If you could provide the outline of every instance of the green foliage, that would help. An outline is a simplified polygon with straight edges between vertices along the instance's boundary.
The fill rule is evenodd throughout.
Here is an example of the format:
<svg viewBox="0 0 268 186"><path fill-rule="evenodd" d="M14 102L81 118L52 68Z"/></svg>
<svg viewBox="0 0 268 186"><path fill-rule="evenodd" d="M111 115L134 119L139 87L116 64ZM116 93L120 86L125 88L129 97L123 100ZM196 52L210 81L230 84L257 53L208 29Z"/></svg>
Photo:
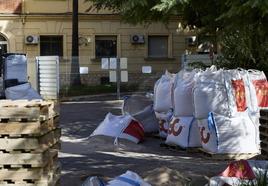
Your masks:
<svg viewBox="0 0 268 186"><path fill-rule="evenodd" d="M268 58L268 0L184 0L84 0L93 2L93 6L91 8L95 7L97 10L104 8L111 10L120 14L125 22L136 24L141 23L149 23L157 21L168 22L169 19L175 15L180 16L183 21L183 25L192 28L198 27L199 34L212 36L212 43L220 43L222 48L222 56L224 57L219 60L221 66L233 68L239 67L248 68L256 68L268 72Z"/></svg>

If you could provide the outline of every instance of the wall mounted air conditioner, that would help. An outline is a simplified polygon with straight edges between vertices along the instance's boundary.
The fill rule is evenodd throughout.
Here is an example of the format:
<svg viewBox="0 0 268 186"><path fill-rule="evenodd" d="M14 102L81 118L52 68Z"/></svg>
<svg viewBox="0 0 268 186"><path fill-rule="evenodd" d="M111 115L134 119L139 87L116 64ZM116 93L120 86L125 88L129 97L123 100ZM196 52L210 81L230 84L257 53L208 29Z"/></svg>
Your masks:
<svg viewBox="0 0 268 186"><path fill-rule="evenodd" d="M39 37L35 35L29 35L25 37L25 44L34 44L32 45L36 44L35 45L39 43Z"/></svg>
<svg viewBox="0 0 268 186"><path fill-rule="evenodd" d="M144 44L145 43L145 39L144 35L132 35L131 38L131 43L134 44Z"/></svg>

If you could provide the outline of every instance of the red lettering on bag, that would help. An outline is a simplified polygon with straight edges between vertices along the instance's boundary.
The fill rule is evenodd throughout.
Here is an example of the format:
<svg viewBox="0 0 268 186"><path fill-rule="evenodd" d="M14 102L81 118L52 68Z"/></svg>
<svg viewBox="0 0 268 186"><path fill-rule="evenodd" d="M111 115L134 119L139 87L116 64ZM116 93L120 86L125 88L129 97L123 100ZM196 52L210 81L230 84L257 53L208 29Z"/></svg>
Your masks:
<svg viewBox="0 0 268 186"><path fill-rule="evenodd" d="M160 120L159 123L159 130L164 132L167 133L168 133L168 128L167 130L164 126L165 121L164 120Z"/></svg>
<svg viewBox="0 0 268 186"><path fill-rule="evenodd" d="M178 123L179 123L180 120L177 118L175 120L174 118L170 124L169 131L168 129L168 134L174 134L172 135L176 136L180 135L183 129L183 126L180 126L178 130L175 129L175 125Z"/></svg>
<svg viewBox="0 0 268 186"><path fill-rule="evenodd" d="M242 112L245 111L247 106L246 103L245 87L244 82L241 78L240 80L232 80L232 85L235 92L235 96L237 109L238 112Z"/></svg>
<svg viewBox="0 0 268 186"><path fill-rule="evenodd" d="M210 138L210 133L207 133L207 135L205 138L204 135L205 127L202 127L201 131L200 129L201 139L204 144L208 143L208 142Z"/></svg>
<svg viewBox="0 0 268 186"><path fill-rule="evenodd" d="M268 81L266 80L254 80L253 83L254 86L256 91L256 94L258 102L258 106L261 107L268 107Z"/></svg>

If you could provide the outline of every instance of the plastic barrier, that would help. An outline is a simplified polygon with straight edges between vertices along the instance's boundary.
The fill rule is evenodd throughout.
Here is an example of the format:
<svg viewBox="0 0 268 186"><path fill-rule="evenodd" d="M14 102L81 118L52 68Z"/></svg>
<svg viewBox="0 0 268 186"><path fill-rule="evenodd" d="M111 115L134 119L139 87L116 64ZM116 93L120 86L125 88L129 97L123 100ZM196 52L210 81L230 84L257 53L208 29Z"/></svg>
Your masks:
<svg viewBox="0 0 268 186"><path fill-rule="evenodd" d="M182 117L176 118L174 117L170 123L169 127L168 134L166 141L166 144L174 144L184 148L191 147L201 147L200 137L199 128L198 130L197 120L196 120L192 117Z"/></svg>
<svg viewBox="0 0 268 186"><path fill-rule="evenodd" d="M123 138L132 141L136 143L143 141L144 137L144 130L142 125L137 121L133 119L130 115L126 115L118 116L108 113L105 118L97 128L91 135L91 136L102 135L109 136L117 138Z"/></svg>
<svg viewBox="0 0 268 186"><path fill-rule="evenodd" d="M202 146L206 151L214 153L259 153L259 139L258 141L259 135L259 125L254 123L255 119L251 118L246 112L238 117L231 118L213 113L210 113L208 119L198 120L198 124L200 132Z"/></svg>

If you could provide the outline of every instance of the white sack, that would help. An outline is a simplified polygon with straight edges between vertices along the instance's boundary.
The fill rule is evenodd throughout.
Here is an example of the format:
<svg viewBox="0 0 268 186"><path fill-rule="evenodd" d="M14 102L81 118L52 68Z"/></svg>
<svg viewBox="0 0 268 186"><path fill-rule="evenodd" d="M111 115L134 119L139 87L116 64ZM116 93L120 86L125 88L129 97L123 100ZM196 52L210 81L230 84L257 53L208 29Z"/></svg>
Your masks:
<svg viewBox="0 0 268 186"><path fill-rule="evenodd" d="M192 117L181 117L177 118L173 118L171 122L170 122L167 139L166 140L166 144L172 144L177 145L184 148L191 147L201 147L200 137L199 128L198 130L197 120L196 120Z"/></svg>
<svg viewBox="0 0 268 186"><path fill-rule="evenodd" d="M171 120L173 112L172 114L172 112L164 113L159 113L155 112L156 116L157 120L158 118L159 126L159 136L163 138L166 138L168 135L169 124Z"/></svg>
<svg viewBox="0 0 268 186"><path fill-rule="evenodd" d="M243 115L234 118L230 118L225 116L214 113L210 113L209 119L198 120L198 124L200 132L202 146L206 151L214 153L259 153L259 142L258 138L259 138L258 134L259 126L253 123L254 121L249 117L247 113L243 113Z"/></svg>
<svg viewBox="0 0 268 186"><path fill-rule="evenodd" d="M172 99L171 101L172 93L172 89L174 82L174 75L167 72L166 73L166 74L161 77L155 84L154 89L154 110L157 112L166 112L172 108Z"/></svg>
<svg viewBox="0 0 268 186"><path fill-rule="evenodd" d="M153 105L149 105L139 112L133 115L132 114L133 118L134 118L142 124L145 132L148 133L154 132L158 132L159 128L158 121L155 114L153 109Z"/></svg>
<svg viewBox="0 0 268 186"><path fill-rule="evenodd" d="M5 74L5 78L6 80L11 79L18 79L19 82L25 82L29 81L27 79L27 59L25 55L15 54L13 55L9 55L6 59L5 63L6 63L5 69L6 73Z"/></svg>
<svg viewBox="0 0 268 186"><path fill-rule="evenodd" d="M149 98L145 96L141 95L133 95L129 96L125 96L127 97L125 98L122 106L122 114L127 114L127 113L133 116L141 111L146 107L153 104L153 101Z"/></svg>
<svg viewBox="0 0 268 186"><path fill-rule="evenodd" d="M33 89L29 83L24 83L26 84L23 84L11 87L5 89L5 93L6 99L15 100L24 99L29 100L38 99L42 99L42 97Z"/></svg>
<svg viewBox="0 0 268 186"><path fill-rule="evenodd" d="M137 174L136 173L131 171L127 171L127 172L117 177L111 181L109 181L107 186L151 186L150 184L146 182Z"/></svg>
<svg viewBox="0 0 268 186"><path fill-rule="evenodd" d="M174 90L173 88L174 94L173 99L174 115L175 117L186 116L192 116L194 112L193 99L192 91L194 84L194 77L196 73L196 71L191 71L181 70L176 76L174 86Z"/></svg>
<svg viewBox="0 0 268 186"><path fill-rule="evenodd" d="M263 109L264 108L268 108L268 82L265 75L263 71L253 70L248 70L249 79L251 82L253 86L251 94L251 99L257 99L257 103L259 107L259 108Z"/></svg>
<svg viewBox="0 0 268 186"><path fill-rule="evenodd" d="M142 141L144 137L144 130L141 124L137 121L133 119L130 115L126 115L118 116L108 113L105 118L95 130L91 135L91 136L102 135L109 136L117 138L123 138L135 142L133 143L138 143Z"/></svg>
<svg viewBox="0 0 268 186"><path fill-rule="evenodd" d="M195 83L193 91L194 103L195 110L194 115L197 119L202 119L207 118L209 112L212 112L229 117L237 116L242 113L246 111L252 111L257 106L254 106L254 102L252 102L250 94L250 86L245 73L238 70L221 70L216 71L212 71L208 70L203 72L198 73L195 77Z"/></svg>

